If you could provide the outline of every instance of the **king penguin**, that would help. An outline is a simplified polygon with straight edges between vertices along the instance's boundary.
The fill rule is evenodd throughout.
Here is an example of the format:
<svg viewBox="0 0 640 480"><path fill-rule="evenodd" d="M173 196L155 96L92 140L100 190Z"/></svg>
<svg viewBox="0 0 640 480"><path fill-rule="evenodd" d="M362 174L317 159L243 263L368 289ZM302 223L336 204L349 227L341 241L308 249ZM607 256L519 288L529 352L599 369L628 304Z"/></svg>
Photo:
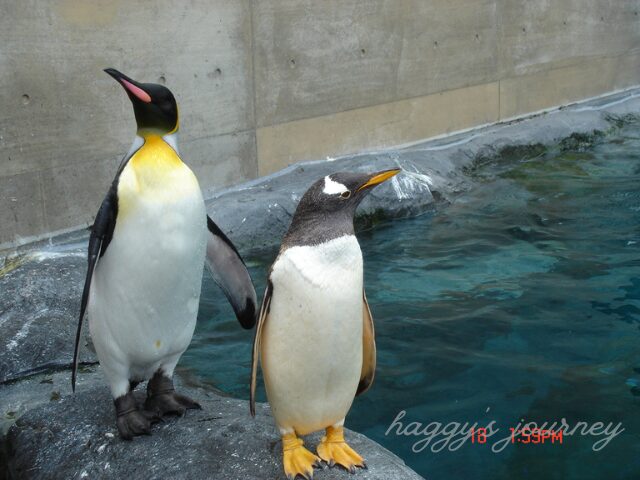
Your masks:
<svg viewBox="0 0 640 480"><path fill-rule="evenodd" d="M137 135L129 152L124 158L95 218L91 231L88 249L88 267L82 298L73 359L72 387L75 392L79 346L84 316L88 315L91 337L114 400L117 426L120 436L125 439L150 432L150 425L166 414L183 414L187 408L201 408L194 400L175 392L172 377L177 362L190 343L195 328L205 260L215 280L230 302L241 325L248 329L254 327L257 301L254 288L247 270L236 248L206 213L203 197L196 176L180 159L176 138L179 124L177 103L172 93L162 85L138 82L111 68L104 70L123 87L132 103L137 125ZM149 379L145 404L137 405L133 392L136 385Z"/></svg>
<svg viewBox="0 0 640 480"><path fill-rule="evenodd" d="M364 459L345 442L343 428L345 418L355 397L368 389L373 381L376 359L373 321L364 290L362 253L354 232L353 218L358 205L372 188L397 174L400 170L394 169L371 174L349 173L333 173L314 183L302 197L270 271L254 339L250 391L250 413L255 416L255 396L257 368L260 358L267 397L277 426L282 437L284 470L287 478L313 478L313 469L325 462L332 466L337 464L354 474L356 467L365 467ZM326 428L326 434L317 447L317 456L304 448L302 440L298 436Z"/></svg>

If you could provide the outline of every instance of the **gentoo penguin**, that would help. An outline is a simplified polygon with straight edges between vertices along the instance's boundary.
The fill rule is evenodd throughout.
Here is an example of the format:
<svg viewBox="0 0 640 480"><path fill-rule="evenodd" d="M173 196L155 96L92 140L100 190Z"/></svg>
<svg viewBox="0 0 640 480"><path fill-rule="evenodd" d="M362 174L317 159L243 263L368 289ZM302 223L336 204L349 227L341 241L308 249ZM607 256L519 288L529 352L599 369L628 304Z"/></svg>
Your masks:
<svg viewBox="0 0 640 480"><path fill-rule="evenodd" d="M364 290L362 254L354 232L353 219L356 208L371 188L396 175L401 170L393 169L372 174L350 173L333 173L314 183L301 199L268 277L268 282L258 320L253 347L250 404L251 414L255 416L255 392L258 361L260 357L267 396L276 423L282 437L284 472L290 480L298 476L309 479L313 477L313 467L325 462L331 466L337 464L354 473L356 467L365 467L364 459L344 441L343 424L355 396L367 390L373 381L376 359L373 321ZM317 447L317 456L306 449L297 435L304 435L326 428L326 435Z"/></svg>
<svg viewBox="0 0 640 480"><path fill-rule="evenodd" d="M196 176L181 160L177 149L178 113L176 101L171 91L162 85L137 82L112 68L104 70L122 85L132 103L137 124L137 135L130 151L123 160L108 192L100 207L91 230L88 249L88 268L83 292L73 360L72 387L74 392L83 317L87 311L93 344L114 398L117 428L122 438L129 439L136 435L149 434L151 424L166 413L182 415L187 408L199 408L198 403L174 391L172 376L177 362L190 343L196 322L205 260L214 278L230 302L241 325L246 329L254 327L257 303L253 285L242 259L233 245L206 213L203 197ZM138 383L149 379L144 407L137 405L132 391Z"/></svg>

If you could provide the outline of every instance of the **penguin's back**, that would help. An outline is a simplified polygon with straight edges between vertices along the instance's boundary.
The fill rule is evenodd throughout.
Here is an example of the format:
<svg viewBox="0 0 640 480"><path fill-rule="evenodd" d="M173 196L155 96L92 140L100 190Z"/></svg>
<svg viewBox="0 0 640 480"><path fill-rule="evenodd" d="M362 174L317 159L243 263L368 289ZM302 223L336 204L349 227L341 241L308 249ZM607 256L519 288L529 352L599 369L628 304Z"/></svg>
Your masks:
<svg viewBox="0 0 640 480"><path fill-rule="evenodd" d="M351 405L358 385L362 362L363 288L362 254L355 235L346 235L318 245L289 247L281 253L273 266L270 278L273 290L268 320L265 324L262 339L262 360L265 385L274 416L280 428L293 428L300 434L305 434L333 424L344 418Z"/></svg>

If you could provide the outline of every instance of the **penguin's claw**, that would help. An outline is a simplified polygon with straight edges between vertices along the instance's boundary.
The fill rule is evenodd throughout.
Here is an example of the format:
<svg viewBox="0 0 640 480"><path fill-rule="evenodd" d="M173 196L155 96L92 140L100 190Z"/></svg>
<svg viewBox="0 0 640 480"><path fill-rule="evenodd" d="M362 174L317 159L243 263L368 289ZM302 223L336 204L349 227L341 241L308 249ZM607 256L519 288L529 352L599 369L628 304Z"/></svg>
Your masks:
<svg viewBox="0 0 640 480"><path fill-rule="evenodd" d="M151 434L151 425L161 420L155 413L138 409L134 395L130 390L127 394L121 396L114 400L116 412L116 423L120 436L126 440L131 440L134 436Z"/></svg>
<svg viewBox="0 0 640 480"><path fill-rule="evenodd" d="M186 396L178 394L174 392L169 392L148 397L145 402L145 409L149 410L160 416L171 414L182 416L185 414L188 409L201 409L200 404Z"/></svg>
<svg viewBox="0 0 640 480"><path fill-rule="evenodd" d="M161 416L169 414L174 414L182 417L188 409L201 409L200 404L186 396L175 393L172 379L164 375L162 371L158 370L149 382L147 389L147 397L145 403L145 409L155 412Z"/></svg>
<svg viewBox="0 0 640 480"><path fill-rule="evenodd" d="M290 434L286 434L282 437L283 445L283 463L285 474L288 480L294 480L299 477L306 480L313 480L314 468L322 468L321 459L305 448L302 440L296 437L295 433Z"/></svg>
<svg viewBox="0 0 640 480"><path fill-rule="evenodd" d="M327 435L323 437L317 448L318 456L331 467L338 465L344 468L352 474L356 472L356 467L365 469L366 465L364 459L347 444L344 440L343 427L328 427L326 430Z"/></svg>
<svg viewBox="0 0 640 480"><path fill-rule="evenodd" d="M152 425L156 423L164 423L164 419L157 413L153 411L145 410L139 410L140 413L148 420L149 420Z"/></svg>
<svg viewBox="0 0 640 480"><path fill-rule="evenodd" d="M152 422L143 414L139 411L136 410L121 416L118 416L116 421L118 430L121 437L126 440L132 440L134 436L145 435L151 435L151 426Z"/></svg>

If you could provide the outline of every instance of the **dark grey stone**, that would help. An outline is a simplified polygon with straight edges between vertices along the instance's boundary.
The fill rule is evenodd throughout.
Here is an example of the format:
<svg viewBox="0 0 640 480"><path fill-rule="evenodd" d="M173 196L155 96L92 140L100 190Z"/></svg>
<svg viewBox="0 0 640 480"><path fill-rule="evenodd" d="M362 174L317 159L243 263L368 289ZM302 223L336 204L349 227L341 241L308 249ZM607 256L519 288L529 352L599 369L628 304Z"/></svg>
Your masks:
<svg viewBox="0 0 640 480"><path fill-rule="evenodd" d="M86 259L83 253L73 252L46 251L26 254L7 261L0 273L0 383L37 372L66 368L71 364L81 292L86 272ZM88 328L85 328L80 362L96 362L95 355L86 346L88 342Z"/></svg>
<svg viewBox="0 0 640 480"><path fill-rule="evenodd" d="M61 398L36 407L24 414L11 428L6 440L9 479L118 479L122 478L159 479L283 479L280 441L267 405L258 403L256 418L251 418L247 401L228 398L201 388L181 385L179 390L199 402L204 410L188 412L184 418L172 418L153 427L152 435L127 442L120 439L115 426L112 400L106 387L80 387L76 395L63 394ZM359 471L353 477L338 468L318 470L314 478L321 480L353 478L363 480L421 479L401 459L362 435L348 431L346 437L351 446L367 459L368 469ZM320 433L307 437L306 444L312 451L319 440Z"/></svg>
<svg viewBox="0 0 640 480"><path fill-rule="evenodd" d="M0 440L19 417L29 410L39 405L54 402L71 393L70 369L63 371L34 375L15 381L0 385ZM95 387L105 385L105 380L103 375L96 365L81 367L77 385L78 391L85 391Z"/></svg>

